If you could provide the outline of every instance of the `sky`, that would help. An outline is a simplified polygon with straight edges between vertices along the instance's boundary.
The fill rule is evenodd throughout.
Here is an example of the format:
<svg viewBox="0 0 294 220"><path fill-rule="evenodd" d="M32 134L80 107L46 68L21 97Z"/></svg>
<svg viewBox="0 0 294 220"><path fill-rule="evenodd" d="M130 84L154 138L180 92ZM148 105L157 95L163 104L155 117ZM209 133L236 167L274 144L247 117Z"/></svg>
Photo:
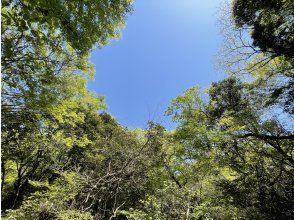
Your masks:
<svg viewBox="0 0 294 220"><path fill-rule="evenodd" d="M198 85L205 89L212 82L222 78L222 74L215 69L216 56L221 44L221 38L217 26L217 10L220 5L220 0L137 0L134 4L134 12L128 16L121 38L100 49L96 49L92 52L90 60L94 63L96 70L95 80L89 83L88 88L105 97L108 112L118 120L120 124L129 128L146 128L149 120L163 124L167 129L173 129L175 125L170 118L163 115L166 109L173 99L190 87Z"/></svg>

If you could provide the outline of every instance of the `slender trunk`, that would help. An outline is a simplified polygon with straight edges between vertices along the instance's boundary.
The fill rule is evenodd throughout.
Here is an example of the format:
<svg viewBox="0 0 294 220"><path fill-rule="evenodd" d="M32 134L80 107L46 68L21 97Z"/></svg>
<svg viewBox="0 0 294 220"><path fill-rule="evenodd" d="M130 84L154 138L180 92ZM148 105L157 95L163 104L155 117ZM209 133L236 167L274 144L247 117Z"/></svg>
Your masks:
<svg viewBox="0 0 294 220"><path fill-rule="evenodd" d="M5 163L3 159L1 161L1 193L2 191L4 186L5 180L5 173L6 175L5 168Z"/></svg>
<svg viewBox="0 0 294 220"><path fill-rule="evenodd" d="M190 208L190 203L188 203L188 206L186 214L186 220L189 220Z"/></svg>
<svg viewBox="0 0 294 220"><path fill-rule="evenodd" d="M21 184L22 180L22 169L21 166L18 170L18 177L15 183L14 184L14 188L15 194L12 206L11 208L14 208L17 203L20 193Z"/></svg>

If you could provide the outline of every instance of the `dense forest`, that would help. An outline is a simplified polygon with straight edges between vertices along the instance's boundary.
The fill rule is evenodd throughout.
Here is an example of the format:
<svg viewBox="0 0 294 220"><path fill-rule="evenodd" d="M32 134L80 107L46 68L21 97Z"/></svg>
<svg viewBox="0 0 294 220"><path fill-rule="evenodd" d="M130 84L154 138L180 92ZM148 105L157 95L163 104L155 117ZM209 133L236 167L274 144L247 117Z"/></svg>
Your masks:
<svg viewBox="0 0 294 220"><path fill-rule="evenodd" d="M227 73L227 77L220 81L212 83L208 88L192 87L173 99L165 114L173 118L177 126L173 131L167 130L160 124L150 121L146 129L128 129L106 112L103 98L87 90L87 81L94 78L94 68L88 58L93 48L102 47L119 36L128 16L132 14L132 0L2 0L1 45L2 82L1 107L2 131L1 162L1 213L3 219L35 220L56 219L64 220L119 219L149 220L230 219L294 219L294 120L294 2L290 0L234 0L223 7L221 30L224 37L224 45L221 49L221 68Z"/></svg>

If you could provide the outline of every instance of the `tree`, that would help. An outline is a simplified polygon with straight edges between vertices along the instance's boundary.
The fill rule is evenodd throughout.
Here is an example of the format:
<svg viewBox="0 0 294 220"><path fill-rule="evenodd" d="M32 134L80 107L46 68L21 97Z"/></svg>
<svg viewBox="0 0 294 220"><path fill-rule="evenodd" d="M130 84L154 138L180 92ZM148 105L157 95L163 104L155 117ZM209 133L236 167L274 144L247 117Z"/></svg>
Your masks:
<svg viewBox="0 0 294 220"><path fill-rule="evenodd" d="M4 210L10 208L16 208L20 206L25 198L31 194L30 181L43 181L63 169L66 164L67 154L74 145L85 146L89 141L87 134L78 133L77 125L83 123L87 112L96 112L104 108L103 99L88 91L86 87L87 80L93 77L94 72L92 65L88 60L88 55L94 46L103 46L113 38L117 37L127 15L131 10L131 1L90 1L82 3L78 1L8 1L2 1L2 33L1 37L2 53L2 98L1 102L2 114L2 158L1 162L3 206Z"/></svg>
<svg viewBox="0 0 294 220"><path fill-rule="evenodd" d="M99 115L88 111L84 122L80 122L79 126L75 131L80 135L86 134L89 139L87 143L76 142L66 148L51 148L51 154L46 153L46 157L39 158L39 167L27 181L26 186L23 190L25 195L22 199L21 203L8 213L8 218L11 217L18 219L36 219L36 216L44 216L42 218L60 218L66 216L76 216L85 217L85 219L96 219L123 218L124 216L120 211L131 207L135 208L140 206L140 200L144 198L147 192L152 192L155 186L160 184L158 177L159 173L165 173L161 170L163 166L161 160L163 152L162 146L165 140L163 137L164 133L164 129L160 126L152 123L147 131L130 131L122 127L109 115L105 113ZM53 143L53 147L56 147L56 143ZM19 179L16 175L15 180Z"/></svg>
<svg viewBox="0 0 294 220"><path fill-rule="evenodd" d="M3 1L2 6L2 34L1 38L2 48L2 100L3 118L6 118L6 112L10 112L14 115L21 111L25 111L34 114L46 111L48 107L52 106L61 99L60 95L63 93L62 86L69 74L76 75L82 75L85 77L92 77L93 73L93 68L88 59L89 53L94 46L103 46L111 39L117 37L126 17L127 13L131 11L131 1L89 1L81 3L80 1L53 1L55 2L40 0L34 1ZM22 116L16 116L9 119L15 119Z"/></svg>
<svg viewBox="0 0 294 220"><path fill-rule="evenodd" d="M182 143L184 151L192 161L187 166L195 163L194 167L207 163L211 164L210 169L215 168L213 185L219 199L217 203L219 206L223 201L225 205L232 206L238 209L238 217L253 218L290 218L293 214L290 207L293 206L292 196L293 168L293 159L292 155L293 143L293 133L271 116L259 98L252 92L250 83L243 83L235 78L229 78L217 83L213 83L208 91L209 99L202 99L197 87L187 90L185 94L176 98L167 112L174 115L174 119L180 124L175 133L176 140ZM201 173L199 169L194 169L194 174Z"/></svg>
<svg viewBox="0 0 294 220"><path fill-rule="evenodd" d="M233 0L233 7L232 11L234 20L237 27L243 27L252 29L251 36L253 40L253 45L260 48L264 53L271 53L274 57L279 56L284 56L288 58L294 58L294 42L293 38L294 30L293 20L291 17L293 14L294 9L293 2L288 0L284 1L280 0L279 1L273 0L265 1L261 0L255 1L257 0Z"/></svg>

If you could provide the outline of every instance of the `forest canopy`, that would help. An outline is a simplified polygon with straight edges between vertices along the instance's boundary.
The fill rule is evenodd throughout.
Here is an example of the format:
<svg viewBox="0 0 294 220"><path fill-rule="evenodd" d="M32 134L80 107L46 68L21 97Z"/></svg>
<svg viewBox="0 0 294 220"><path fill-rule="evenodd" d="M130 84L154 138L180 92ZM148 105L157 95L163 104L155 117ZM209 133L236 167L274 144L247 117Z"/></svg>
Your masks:
<svg viewBox="0 0 294 220"><path fill-rule="evenodd" d="M235 0L225 7L229 13L230 33L225 43L226 53L223 57L227 74L224 79L212 83L208 88L192 87L173 99L165 114L172 117L177 126L172 132L159 123L149 121L146 129L130 129L123 126L111 115L105 112L104 98L88 90L87 82L94 78L95 71L89 57L95 47L101 48L118 37L133 9L133 2L129 0L89 0L85 1L71 0L3 0L1 15L1 69L2 73L1 102L1 214L3 219L32 220L55 219L66 220L131 219L135 220L244 219L294 219L294 133L293 124L294 102L294 3L290 0L269 1Z"/></svg>

